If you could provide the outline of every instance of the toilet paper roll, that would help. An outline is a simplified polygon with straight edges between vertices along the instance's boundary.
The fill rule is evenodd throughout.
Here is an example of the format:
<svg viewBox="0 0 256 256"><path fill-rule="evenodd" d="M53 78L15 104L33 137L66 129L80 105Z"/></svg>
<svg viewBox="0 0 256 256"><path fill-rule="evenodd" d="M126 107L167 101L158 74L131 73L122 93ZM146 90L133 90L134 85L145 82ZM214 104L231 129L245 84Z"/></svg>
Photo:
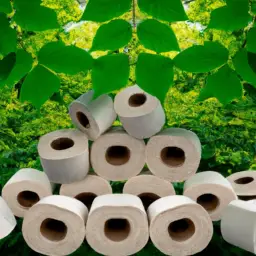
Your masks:
<svg viewBox="0 0 256 256"><path fill-rule="evenodd" d="M24 168L15 173L8 182L4 185L2 192L2 196L8 204L15 216L20 217L24 217L24 215L28 210L32 206L37 203L41 199L51 195L54 188L54 185L50 183L49 179L45 173L31 168Z"/></svg>
<svg viewBox="0 0 256 256"><path fill-rule="evenodd" d="M141 139L148 138L156 134L161 130L165 123L165 114L162 106L159 100L151 95L145 92L139 87L139 86L136 85L126 88L116 95L114 102L114 106L116 113L117 113L122 124L127 133L136 138Z"/></svg>
<svg viewBox="0 0 256 256"><path fill-rule="evenodd" d="M23 222L22 229L23 237L30 248L39 253L46 255L63 256L68 255L77 250L84 241L85 233L85 224L88 214L87 208L79 201L73 198L59 195L53 195L44 198L32 207L29 210L26 214Z"/></svg>
<svg viewBox="0 0 256 256"><path fill-rule="evenodd" d="M145 209L147 209L151 203L162 197L168 196L171 195L175 195L175 191L172 184L168 181L152 175L150 172L145 171L140 175L130 178L125 184L123 188L123 193L128 194L132 194L137 196L141 199Z"/></svg>
<svg viewBox="0 0 256 256"><path fill-rule="evenodd" d="M202 206L203 206L210 216L213 221L217 221L221 219L222 212L228 204L232 201L238 199L229 181L220 174L216 172L210 171L204 171L206 172L197 173L192 177L187 180L184 185L184 195L190 198L195 201Z"/></svg>
<svg viewBox="0 0 256 256"><path fill-rule="evenodd" d="M145 164L145 142L132 137L125 132L121 127L114 127L108 132L104 134L98 139L93 143L91 150L91 163L94 170L97 174L108 180L117 181L126 180L140 173L143 168Z"/></svg>
<svg viewBox="0 0 256 256"><path fill-rule="evenodd" d="M89 139L94 141L95 140L108 129L109 129L115 120L116 120L117 114L115 113L113 100L108 95L104 94L93 100L94 91L89 91L81 96L73 102L71 104L69 108L69 113L72 120L75 126L83 132L86 133Z"/></svg>
<svg viewBox="0 0 256 256"><path fill-rule="evenodd" d="M85 179L71 184L63 184L60 189L60 195L63 195L73 197L80 201L86 205L89 210L93 201L97 196L107 194L111 194L112 192L112 188L108 181L98 176L90 174L91 175L87 175Z"/></svg>
<svg viewBox="0 0 256 256"><path fill-rule="evenodd" d="M11 210L3 198L0 195L0 239L2 239L9 235L13 230L15 227L17 223L15 218Z"/></svg>
<svg viewBox="0 0 256 256"><path fill-rule="evenodd" d="M169 128L164 130L157 135L152 137L149 141L146 147L146 161L147 165L151 172L155 175L173 182L183 181L187 179L195 174L199 166L201 157L201 146L200 141L196 134L190 131L180 128Z"/></svg>
<svg viewBox="0 0 256 256"><path fill-rule="evenodd" d="M249 171L243 171L234 173L227 177L227 179L231 184L235 192L238 196L239 199L244 200L250 200L254 198L256 198L256 171L252 170L247 170Z"/></svg>
<svg viewBox="0 0 256 256"><path fill-rule="evenodd" d="M223 212L221 222L221 232L224 240L231 244L241 248L245 250L255 254L256 252L255 238L256 234L256 204L253 202L247 202L240 200L234 200L229 204Z"/></svg>
<svg viewBox="0 0 256 256"><path fill-rule="evenodd" d="M149 238L148 223L147 216L141 201L137 196L125 194L111 194L109 195L101 195L96 198L93 203L90 211L86 228L86 238L89 244L96 252L104 255L121 256L131 255L136 253L142 249L146 244Z"/></svg>
<svg viewBox="0 0 256 256"><path fill-rule="evenodd" d="M202 206L196 203L190 198L183 196L174 195L161 198L150 205L147 212L150 222L150 237L154 245L163 253L167 255L174 255L178 256L183 255L193 255L205 249L211 240L213 233L213 226L209 215Z"/></svg>
<svg viewBox="0 0 256 256"><path fill-rule="evenodd" d="M85 134L78 130L74 129L64 129L49 133L45 135L40 138L38 146L38 150L42 166L50 181L54 183L61 184L67 184L75 182L84 179L87 174L89 170L89 157L88 140Z"/></svg>

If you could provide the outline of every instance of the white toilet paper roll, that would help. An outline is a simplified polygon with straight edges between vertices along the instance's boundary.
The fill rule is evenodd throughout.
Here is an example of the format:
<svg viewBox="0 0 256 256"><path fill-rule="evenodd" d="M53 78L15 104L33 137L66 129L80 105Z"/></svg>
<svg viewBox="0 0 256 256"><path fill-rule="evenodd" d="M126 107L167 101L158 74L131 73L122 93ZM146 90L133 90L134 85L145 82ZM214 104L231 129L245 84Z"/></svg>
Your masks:
<svg viewBox="0 0 256 256"><path fill-rule="evenodd" d="M247 200L256 199L256 171L252 170L247 170L249 171L243 171L234 173L227 177L227 179L231 184L235 192L238 196L239 199L243 200Z"/></svg>
<svg viewBox="0 0 256 256"><path fill-rule="evenodd" d="M123 188L123 193L128 194L132 194L137 196L141 199L146 211L149 206L152 203L158 199L162 197L168 196L171 195L175 195L175 191L172 184L169 181L165 180L153 175L149 172L145 171L140 175L130 178L125 184Z"/></svg>
<svg viewBox="0 0 256 256"><path fill-rule="evenodd" d="M51 195L54 188L54 185L50 183L49 179L45 173L31 168L24 168L15 173L8 182L4 185L2 192L2 196L8 204L15 216L20 217L24 217L24 215L28 210L32 206L37 203L41 199Z"/></svg>
<svg viewBox="0 0 256 256"><path fill-rule="evenodd" d="M198 173L193 176L186 181L184 185L184 196L189 197L205 208L208 213L213 221L217 221L221 219L222 212L228 204L232 201L238 199L229 181L225 178L219 173L211 171L206 171L204 172Z"/></svg>
<svg viewBox="0 0 256 256"><path fill-rule="evenodd" d="M89 91L81 96L73 102L71 104L69 108L69 113L72 120L75 126L83 132L86 133L89 139L94 141L95 140L108 129L109 129L115 120L116 120L117 114L115 113L113 100L108 95L104 94L93 100L94 91Z"/></svg>
<svg viewBox="0 0 256 256"><path fill-rule="evenodd" d="M149 238L148 223L147 216L142 203L140 199L134 195L122 194L111 194L109 195L103 195L96 198L93 202L86 227L86 238L89 244L95 251L104 255L121 256L131 255L136 253L142 249L146 244Z"/></svg>
<svg viewBox="0 0 256 256"><path fill-rule="evenodd" d="M50 181L54 183L61 184L67 184L75 182L84 179L87 174L89 170L89 157L88 140L85 134L78 130L74 129L65 129L52 132L45 135L40 138L38 146L38 150L42 166Z"/></svg>
<svg viewBox="0 0 256 256"><path fill-rule="evenodd" d="M208 214L203 207L196 203L190 198L183 196L174 195L161 198L150 205L147 212L150 222L150 237L155 246L163 253L167 255L174 255L178 256L183 255L193 255L205 249L211 240L213 233L213 227L212 222Z"/></svg>
<svg viewBox="0 0 256 256"><path fill-rule="evenodd" d="M39 253L47 255L63 256L68 255L77 250L84 241L85 233L85 224L88 214L87 208L79 201L73 198L59 195L53 195L44 198L32 207L29 210L26 214L23 222L22 229L23 237L30 248Z"/></svg>
<svg viewBox="0 0 256 256"><path fill-rule="evenodd" d="M89 210L93 201L97 196L107 194L111 194L112 192L112 188L108 181L98 176L90 174L91 175L87 175L85 179L71 184L63 184L60 189L60 195L63 195L73 197L80 201L86 205Z"/></svg>
<svg viewBox="0 0 256 256"><path fill-rule="evenodd" d="M139 87L139 86L136 85L126 88L116 95L114 102L114 106L116 113L117 113L122 124L127 133L136 138L141 139L148 138L159 132L165 124L165 114L162 106L159 100L151 95L145 92Z"/></svg>
<svg viewBox="0 0 256 256"><path fill-rule="evenodd" d="M0 195L0 239L2 239L9 235L13 230L15 227L17 223L15 218L11 210L3 198Z"/></svg>
<svg viewBox="0 0 256 256"><path fill-rule="evenodd" d="M114 127L108 132L104 134L98 139L93 143L91 150L91 163L94 170L97 174L108 180L116 181L125 180L137 175L143 168L145 164L145 142L132 137L125 132L121 127Z"/></svg>
<svg viewBox="0 0 256 256"><path fill-rule="evenodd" d="M241 200L234 200L229 204L223 212L221 220L221 232L224 240L231 244L241 248L250 252L256 254L256 246L255 242L256 230L256 204L250 201L246 202Z"/></svg>
<svg viewBox="0 0 256 256"><path fill-rule="evenodd" d="M151 172L155 175L168 180L175 182L183 181L187 179L195 174L199 166L201 157L201 146L200 141L196 134L190 131L180 128L169 128L164 130L157 135L152 137L149 141L146 147L146 162Z"/></svg>

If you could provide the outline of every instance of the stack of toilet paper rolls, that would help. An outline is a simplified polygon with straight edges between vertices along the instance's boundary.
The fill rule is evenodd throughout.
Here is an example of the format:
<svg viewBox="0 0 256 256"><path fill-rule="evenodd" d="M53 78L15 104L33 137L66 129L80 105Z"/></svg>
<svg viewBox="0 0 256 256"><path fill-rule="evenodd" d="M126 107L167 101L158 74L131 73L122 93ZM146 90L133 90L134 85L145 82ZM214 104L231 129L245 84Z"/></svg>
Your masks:
<svg viewBox="0 0 256 256"><path fill-rule="evenodd" d="M42 254L59 256L71 254L78 249L85 239L92 248L100 254L122 256L136 254L147 244L149 238L160 251L167 255L193 255L206 248L213 235L213 221L220 220L232 201L236 203L238 196L251 196L256 194L252 186L249 194L245 194L246 189L236 186L245 182L232 182L232 176L227 179L218 173L211 171L197 173L201 158L201 145L198 136L191 131L180 128L171 128L163 129L165 122L165 114L160 101L135 85L127 88L118 93L113 101L107 94L94 99L94 92L90 91L77 99L69 106L69 114L76 129L68 129L53 131L41 137L38 144L38 151L43 171L28 168L19 170L4 186L0 203L0 239L10 234L17 224L14 216L23 218L22 233L27 244L35 251ZM252 212L256 204L244 207L236 204L226 215L223 229L226 240L252 252L252 248L244 245L244 241L236 240L233 226L232 233L226 217L230 215L235 207L241 208L239 217ZM109 181L125 181L122 194L113 194ZM184 195L176 195L172 182L184 182ZM59 195L52 195L56 184L61 184ZM113 124L118 116L122 126L114 127ZM242 177L237 177L233 180L249 178L251 174L247 173ZM89 141L93 141L91 148L89 148ZM248 216L248 224L252 220ZM147 144L144 139L148 139Z"/></svg>

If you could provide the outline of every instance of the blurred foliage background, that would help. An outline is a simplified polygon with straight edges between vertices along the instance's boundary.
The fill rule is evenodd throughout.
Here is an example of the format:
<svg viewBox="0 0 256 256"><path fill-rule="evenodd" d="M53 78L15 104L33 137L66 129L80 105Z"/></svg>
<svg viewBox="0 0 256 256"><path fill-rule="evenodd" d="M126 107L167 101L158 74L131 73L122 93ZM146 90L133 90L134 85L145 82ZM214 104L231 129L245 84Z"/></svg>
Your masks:
<svg viewBox="0 0 256 256"><path fill-rule="evenodd" d="M248 84L244 85L244 94L243 98L224 107L214 98L197 104L196 99L205 81L207 74L193 74L175 70L175 83L167 95L164 107L167 117L166 127L180 127L192 130L200 137L203 148L202 162L198 171L212 170L217 171L226 176L238 171L256 169L256 89ZM29 167L42 170L37 151L37 145L39 137L53 130L73 127L71 120L68 115L68 106L72 101L91 88L90 74L81 73L75 76L61 75L61 92L55 95L38 110L27 103L21 103L18 99L20 88L20 83L13 88L4 87L0 89L0 189L15 172L21 168ZM60 38L68 45L72 44L85 49L89 49L99 24L91 22L75 23L80 19L82 11L79 5L72 0L44 0L44 5L53 9L57 12L59 22L65 27L61 33L54 31L35 33L19 31L19 47L31 53L35 57L40 48L48 42L56 41ZM226 4L221 0L195 0L185 5L190 22L178 22L172 25L178 39L181 49L185 49L195 44L201 43L206 40L217 40L230 50L231 57L244 44L246 31L226 32L214 30L205 31L203 26L208 24L211 10ZM19 220L14 232L6 238L0 241L0 255L21 255L38 255L27 246L22 237L21 230L21 220ZM209 246L197 255L249 255L251 254L229 245L222 239L218 222L216 222L214 236ZM129 45L121 50L129 53L131 63L136 62L137 54L143 51L150 52L140 45L135 34L133 39ZM147 255L163 255L149 242L146 248L136 255L142 256ZM85 243L74 255L98 255ZM114 192L121 192L123 184L122 182L112 182ZM183 183L174 183L175 188L178 194L182 194ZM143 19L143 15L137 11L136 16L137 23ZM133 71L130 77L130 85L135 84ZM131 21L131 14L127 14L122 17ZM101 56L104 52L94 52L94 57ZM168 53L169 57L174 57L173 53Z"/></svg>

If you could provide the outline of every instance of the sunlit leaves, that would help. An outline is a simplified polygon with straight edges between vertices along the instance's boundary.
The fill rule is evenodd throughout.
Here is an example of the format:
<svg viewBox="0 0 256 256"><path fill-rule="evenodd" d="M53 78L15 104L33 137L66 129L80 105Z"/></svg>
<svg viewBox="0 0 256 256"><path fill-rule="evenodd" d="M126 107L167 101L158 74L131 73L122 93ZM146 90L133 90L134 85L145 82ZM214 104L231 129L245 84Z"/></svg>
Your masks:
<svg viewBox="0 0 256 256"><path fill-rule="evenodd" d="M209 76L208 76L206 84L202 90L201 91L198 100L201 101L210 98L214 97L218 99L221 103L225 105L229 103L233 100L236 99L240 99L242 96L242 86L240 81L235 72L227 65L225 65L215 73Z"/></svg>
<svg viewBox="0 0 256 256"><path fill-rule="evenodd" d="M15 64L16 59L16 55L15 53L11 53L9 54L1 60L0 61L0 85L2 85L6 79L7 79L13 68Z"/></svg>
<svg viewBox="0 0 256 256"><path fill-rule="evenodd" d="M251 52L256 53L256 27L253 28L252 28L248 31L247 38L247 42L246 47L249 52Z"/></svg>
<svg viewBox="0 0 256 256"><path fill-rule="evenodd" d="M189 48L185 50L176 56L174 60L175 65L182 70L189 72L200 73L208 72L212 70L221 66L227 62L228 58L228 50L224 46L217 42L206 41L204 45L196 45Z"/></svg>
<svg viewBox="0 0 256 256"><path fill-rule="evenodd" d="M86 51L80 48L73 46L66 46L63 42L59 41L57 42L53 42L49 43L42 47L39 53L38 57L39 63L58 73L63 73L73 75L83 71L85 72L92 68L92 58L90 54Z"/></svg>
<svg viewBox="0 0 256 256"><path fill-rule="evenodd" d="M173 61L169 58L163 56L144 53L141 53L138 58L136 69L136 81L139 86L145 91L152 95L157 97L161 102L164 102L165 96L173 82L174 73L173 72Z"/></svg>
<svg viewBox="0 0 256 256"><path fill-rule="evenodd" d="M102 94L111 92L122 88L126 86L128 82L130 69L129 64L129 59L127 55L123 54L117 54L113 55L107 55L99 58L94 61L92 72L92 77L93 87L95 91L94 97L96 98Z"/></svg>
<svg viewBox="0 0 256 256"><path fill-rule="evenodd" d="M137 32L138 37L140 41L143 46L156 52L159 53L171 51L180 51L176 36L171 28L171 27L156 20L152 19L147 19L138 25Z"/></svg>
<svg viewBox="0 0 256 256"><path fill-rule="evenodd" d="M0 12L7 13L7 14L12 12L12 9L10 0L1 0L0 3Z"/></svg>
<svg viewBox="0 0 256 256"><path fill-rule="evenodd" d="M86 8L81 19L82 20L92 21L99 22L104 22L112 19L113 18L120 16L126 12L130 11L132 1L130 0L89 0L88 5L87 3Z"/></svg>
<svg viewBox="0 0 256 256"><path fill-rule="evenodd" d="M60 86L60 81L58 77L50 71L44 67L40 65L38 65L28 74L22 86L20 95L21 101L27 101L32 103L36 108L40 108L53 94L59 90Z"/></svg>
<svg viewBox="0 0 256 256"><path fill-rule="evenodd" d="M104 50L116 50L128 44L132 37L132 28L131 24L124 20L118 19L116 20L110 21L109 23L101 25L96 34L94 38L92 47L90 51Z"/></svg>

